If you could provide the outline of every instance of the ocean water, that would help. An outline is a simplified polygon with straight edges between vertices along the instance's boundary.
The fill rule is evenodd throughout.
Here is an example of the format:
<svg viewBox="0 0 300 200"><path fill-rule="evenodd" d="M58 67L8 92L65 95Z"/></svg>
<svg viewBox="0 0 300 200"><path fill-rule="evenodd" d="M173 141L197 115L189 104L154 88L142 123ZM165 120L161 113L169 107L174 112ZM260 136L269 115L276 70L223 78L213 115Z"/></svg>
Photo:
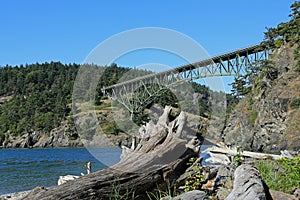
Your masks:
<svg viewBox="0 0 300 200"><path fill-rule="evenodd" d="M22 191L30 190L38 186L50 187L56 185L59 177L63 175L80 175L80 173L86 174L86 163L91 161L92 171L97 171L108 167L118 162L121 152L121 148L94 148L88 150L84 148L48 148L46 149L0 149L0 194L4 194ZM199 154L204 158L203 165L209 165L204 160L210 156L206 154ZM201 151L211 146L212 145L201 145Z"/></svg>
<svg viewBox="0 0 300 200"><path fill-rule="evenodd" d="M38 186L43 186L48 187L56 185L59 177L63 175L80 175L80 173L86 174L86 163L91 161L92 171L97 171L108 167L104 164L96 159L93 155L97 157L103 157L106 163L113 164L118 162L121 151L119 148L105 148L91 149L90 152L84 148L48 148L46 149L0 149L0 194L5 194L14 192L30 190Z"/></svg>

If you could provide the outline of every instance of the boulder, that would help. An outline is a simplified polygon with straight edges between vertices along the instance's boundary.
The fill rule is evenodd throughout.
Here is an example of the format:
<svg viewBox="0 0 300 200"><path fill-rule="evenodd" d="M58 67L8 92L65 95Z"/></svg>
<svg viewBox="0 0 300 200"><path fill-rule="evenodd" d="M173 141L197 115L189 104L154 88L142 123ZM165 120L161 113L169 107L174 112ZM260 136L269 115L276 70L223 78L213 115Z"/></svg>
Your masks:
<svg viewBox="0 0 300 200"><path fill-rule="evenodd" d="M232 191L226 198L226 200L265 200L270 199L270 194L269 196L268 190L265 189L265 185L262 180L259 172L256 168L252 166L247 164L243 164L236 169L234 175L234 186Z"/></svg>
<svg viewBox="0 0 300 200"><path fill-rule="evenodd" d="M79 176L71 175L68 175L64 176L59 176L58 183L58 185L60 185L69 181L72 180L79 178Z"/></svg>
<svg viewBox="0 0 300 200"><path fill-rule="evenodd" d="M295 196L287 194L283 192L271 190L269 190L272 197L272 200L298 200L300 199L295 197Z"/></svg>
<svg viewBox="0 0 300 200"><path fill-rule="evenodd" d="M207 197L205 192L204 191L196 190L192 190L194 191L190 191L182 194L173 198L173 200L209 200L209 198Z"/></svg>

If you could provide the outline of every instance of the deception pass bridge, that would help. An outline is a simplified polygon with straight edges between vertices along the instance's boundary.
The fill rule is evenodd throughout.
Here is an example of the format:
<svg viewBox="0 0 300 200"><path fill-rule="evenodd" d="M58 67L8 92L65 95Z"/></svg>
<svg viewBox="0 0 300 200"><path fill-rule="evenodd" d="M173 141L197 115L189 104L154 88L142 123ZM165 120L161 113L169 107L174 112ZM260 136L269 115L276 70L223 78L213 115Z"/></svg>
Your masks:
<svg viewBox="0 0 300 200"><path fill-rule="evenodd" d="M241 49L239 49L193 63L185 65L172 69L139 77L102 88L102 92L114 100L116 100L132 113L136 112L140 112L141 107L146 104L157 95L161 94L160 91L169 86L180 81L188 80L189 81L196 80L201 78L217 76L239 76L248 72L252 66L268 59L271 52L265 45L257 44ZM137 89L144 88L144 95L139 94L141 96L138 100L132 101L132 96ZM152 90L148 88L149 84L156 84L161 89Z"/></svg>

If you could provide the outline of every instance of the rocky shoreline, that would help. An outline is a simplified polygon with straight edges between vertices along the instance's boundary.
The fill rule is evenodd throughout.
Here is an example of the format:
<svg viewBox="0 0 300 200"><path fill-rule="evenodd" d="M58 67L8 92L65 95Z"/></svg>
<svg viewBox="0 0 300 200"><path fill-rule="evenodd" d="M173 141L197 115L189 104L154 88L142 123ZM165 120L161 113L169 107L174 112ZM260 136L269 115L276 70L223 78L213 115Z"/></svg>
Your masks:
<svg viewBox="0 0 300 200"><path fill-rule="evenodd" d="M12 193L0 195L0 200L18 200L22 199L32 191L30 189L29 191L25 191Z"/></svg>
<svg viewBox="0 0 300 200"><path fill-rule="evenodd" d="M120 133L117 135L110 134L106 134L95 136L93 140L91 141L84 140L77 136L77 138L73 138L71 134L62 130L58 129L54 129L50 134L47 134L39 132L34 132L30 134L26 134L21 136L13 136L9 135L4 141L0 141L0 149L3 148L51 148L72 147L95 146L99 146L103 147L108 146L131 146L131 137L124 133Z"/></svg>
<svg viewBox="0 0 300 200"><path fill-rule="evenodd" d="M202 166L198 169L204 174L204 178L201 182L202 186L201 190L194 190L188 191L174 197L166 196L161 199L165 199L172 198L173 200L188 199L196 199L207 200L212 198L229 200L236 199L234 200L257 199L284 200L296 200L300 198L300 189L295 190L294 195L287 194L279 191L275 191L268 188L262 180L261 176L259 172L253 165L247 164L240 165L239 167L235 167L235 166L231 164L229 165L207 166ZM31 193L31 195L42 190L48 190L49 188L40 187L36 187L35 189L28 191L17 192L13 193L0 195L0 200L21 200ZM191 177L197 172L190 167L178 180L180 182L186 181L186 177Z"/></svg>
<svg viewBox="0 0 300 200"><path fill-rule="evenodd" d="M70 180L60 185L49 188L38 187L32 190L28 193L15 194L3 196L1 198L11 199L12 195L16 199L96 199L100 197L103 199L111 199L112 192L115 188L115 182L122 178L122 182L118 182L118 186L119 195L137 195L139 199L151 199L148 192L155 192L158 190L165 194L158 199L172 199L176 200L185 199L189 200L196 199L200 199L204 200L208 199L243 200L247 199L294 200L299 199L300 191L298 185L293 185L292 189L286 194L282 192L270 190L263 178L259 167L254 161L257 159L269 159L271 154L258 156L253 152L240 152L236 148L232 154L233 149L223 146L224 152L219 149L211 148L209 152L232 156L239 158L249 157L254 159L248 160L244 159L241 163L236 159L228 159L229 163L221 161L219 165L207 166L201 165L203 158L199 156L201 144L197 137L189 139L182 139L187 138L183 129L187 119L185 113L181 112L177 118L173 119L168 118L172 108L166 107L163 113L156 124L151 121L142 127L139 131L142 137L140 141L133 142L131 148L123 147L120 162L115 164L113 168L109 168L82 176L73 180ZM169 183L171 189L175 188L176 192L164 193ZM178 156L171 158L170 157L178 152Z"/></svg>
<svg viewBox="0 0 300 200"><path fill-rule="evenodd" d="M31 134L26 134L21 136L13 137L14 136L9 136L0 146L0 148L44 148L63 147L79 147L83 146L82 142L78 139L72 140L69 139L68 135L62 132L52 133L49 135L37 132L35 132Z"/></svg>

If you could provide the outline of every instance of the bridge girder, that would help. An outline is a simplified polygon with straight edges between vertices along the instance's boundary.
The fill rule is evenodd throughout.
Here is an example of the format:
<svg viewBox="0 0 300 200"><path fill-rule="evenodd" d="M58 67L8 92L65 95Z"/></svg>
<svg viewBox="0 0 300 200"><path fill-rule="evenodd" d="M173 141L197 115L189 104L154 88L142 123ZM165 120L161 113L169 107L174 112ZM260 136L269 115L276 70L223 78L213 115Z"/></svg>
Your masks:
<svg viewBox="0 0 300 200"><path fill-rule="evenodd" d="M271 50L263 48L261 45L256 45L241 49L204 60L169 70L140 77L135 79L122 82L108 87L102 88L102 92L110 97L114 100L116 100L132 113L139 112L142 108L146 106L150 96L153 97L159 94L163 88L168 87L180 81L189 81L196 80L201 78L217 76L239 76L248 72L251 66L255 65L259 62L267 60L271 51ZM133 102L134 92L141 87L144 88L145 93L140 96L146 99L135 99L136 102ZM146 86L150 84L155 84L165 87L160 87L158 91L150 91Z"/></svg>

